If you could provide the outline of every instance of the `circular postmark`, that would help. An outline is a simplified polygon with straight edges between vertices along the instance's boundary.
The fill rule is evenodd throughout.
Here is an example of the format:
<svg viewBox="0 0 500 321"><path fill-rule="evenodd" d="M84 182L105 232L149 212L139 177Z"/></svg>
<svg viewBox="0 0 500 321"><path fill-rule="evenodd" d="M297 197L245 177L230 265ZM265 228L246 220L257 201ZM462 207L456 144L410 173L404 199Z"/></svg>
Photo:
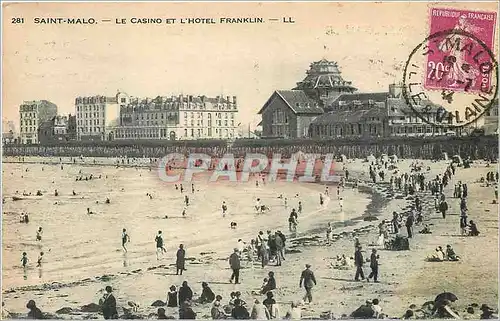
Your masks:
<svg viewBox="0 0 500 321"><path fill-rule="evenodd" d="M451 29L434 33L414 48L406 62L403 73L403 84L402 93L407 105L411 108L414 114L427 123L442 128L455 129L476 123L493 105L498 92L498 66L491 49L475 35L459 29Z"/></svg>

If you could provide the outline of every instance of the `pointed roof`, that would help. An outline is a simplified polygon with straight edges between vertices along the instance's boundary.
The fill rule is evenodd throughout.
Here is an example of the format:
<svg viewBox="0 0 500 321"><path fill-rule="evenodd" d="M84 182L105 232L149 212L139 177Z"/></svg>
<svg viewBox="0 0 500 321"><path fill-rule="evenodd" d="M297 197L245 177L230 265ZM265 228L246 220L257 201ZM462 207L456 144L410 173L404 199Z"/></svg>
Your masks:
<svg viewBox="0 0 500 321"><path fill-rule="evenodd" d="M271 96L261 109L259 110L258 114L262 114L262 112L266 109L273 99L273 98L278 97L285 102L292 111L296 114L321 114L325 111L320 107L319 107L317 102L308 97L304 91L300 90L276 90Z"/></svg>
<svg viewBox="0 0 500 321"><path fill-rule="evenodd" d="M302 81L297 83L297 87L295 89L332 89L341 89L352 92L357 90L357 88L353 87L351 81L347 81L342 78L341 73L336 62L325 60L327 59L322 59L319 61L313 62L310 66L309 70L306 71L306 77Z"/></svg>

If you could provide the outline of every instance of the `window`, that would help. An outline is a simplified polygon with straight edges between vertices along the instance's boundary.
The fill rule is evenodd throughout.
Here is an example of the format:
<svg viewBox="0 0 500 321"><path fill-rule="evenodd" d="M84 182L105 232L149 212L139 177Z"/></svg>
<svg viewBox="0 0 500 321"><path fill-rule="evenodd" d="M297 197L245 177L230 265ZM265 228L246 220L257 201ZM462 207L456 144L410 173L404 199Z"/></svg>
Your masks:
<svg viewBox="0 0 500 321"><path fill-rule="evenodd" d="M226 119L225 121L225 125L227 128L228 124L228 121Z"/></svg>
<svg viewBox="0 0 500 321"><path fill-rule="evenodd" d="M126 98L121 98L121 103L126 103Z"/></svg>
<svg viewBox="0 0 500 321"><path fill-rule="evenodd" d="M191 129L191 137L194 137L194 129Z"/></svg>

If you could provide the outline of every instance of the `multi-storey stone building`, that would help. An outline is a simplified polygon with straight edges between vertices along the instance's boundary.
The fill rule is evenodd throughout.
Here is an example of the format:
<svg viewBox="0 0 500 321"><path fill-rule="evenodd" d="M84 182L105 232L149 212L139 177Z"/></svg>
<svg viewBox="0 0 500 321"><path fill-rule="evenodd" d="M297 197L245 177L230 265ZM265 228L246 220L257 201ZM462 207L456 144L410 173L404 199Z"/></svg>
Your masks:
<svg viewBox="0 0 500 321"><path fill-rule="evenodd" d="M274 92L258 113L262 115L262 120L261 124L263 129L262 133L262 137L300 138L309 136L309 129L310 125L315 118L324 113L324 109L340 96L346 93L352 93L357 90L350 82L343 79L340 71L336 63L324 59L312 63L303 80L297 83L297 86L292 90L278 90Z"/></svg>
<svg viewBox="0 0 500 321"><path fill-rule="evenodd" d="M120 116L119 125L115 129L115 139L166 139L170 140L199 139L230 139L235 137L237 106L236 97L224 97L218 96L214 98L203 96L180 95L178 96L159 96L155 98L129 98L128 103L120 106Z"/></svg>
<svg viewBox="0 0 500 321"><path fill-rule="evenodd" d="M19 110L20 118L20 143L25 144L35 144L39 143L38 134L38 129L42 123L53 118L57 115L57 106L52 102L45 100L39 100L37 101L26 101L22 103Z"/></svg>
<svg viewBox="0 0 500 321"><path fill-rule="evenodd" d="M107 97L99 95L87 97L77 97L75 100L76 118L77 138L79 140L108 140L113 139L113 128L116 126L119 115L119 109L118 100L123 101L126 101L122 104L126 104L127 94L119 93L114 97Z"/></svg>

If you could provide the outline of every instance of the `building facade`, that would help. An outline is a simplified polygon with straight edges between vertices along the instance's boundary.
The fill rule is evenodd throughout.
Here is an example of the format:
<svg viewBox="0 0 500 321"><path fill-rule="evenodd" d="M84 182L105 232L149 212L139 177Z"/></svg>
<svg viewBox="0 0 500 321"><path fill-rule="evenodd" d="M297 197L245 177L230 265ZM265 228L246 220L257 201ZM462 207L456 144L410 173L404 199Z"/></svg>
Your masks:
<svg viewBox="0 0 500 321"><path fill-rule="evenodd" d="M313 120L324 112L317 102L306 95L304 91L298 90L277 90L271 96L258 113L262 115L262 138L297 138L308 137L309 133L309 127Z"/></svg>
<svg viewBox="0 0 500 321"><path fill-rule="evenodd" d="M35 144L39 143L38 134L39 128L41 124L51 119L57 115L57 106L52 102L45 100L41 100L37 101L26 101L22 103L19 110L20 116L20 133L19 139L21 144Z"/></svg>
<svg viewBox="0 0 500 321"><path fill-rule="evenodd" d="M330 111L319 117L311 124L311 137L320 138L367 137L378 137L401 136L409 137L416 136L430 136L447 134L447 130L442 127L437 127L427 123L418 116L412 108L407 105L402 96L402 85L390 84L388 92L347 94L340 95L328 108ZM429 101L422 101L420 105L414 108L420 109L419 113L431 122L435 121L439 106Z"/></svg>
<svg viewBox="0 0 500 321"><path fill-rule="evenodd" d="M484 134L487 135L498 135L499 133L498 127L499 121L499 117L498 108L499 110L498 102L498 98L492 102L492 105L485 114L484 121Z"/></svg>
<svg viewBox="0 0 500 321"><path fill-rule="evenodd" d="M5 144L15 143L17 140L17 135L15 126L13 121L2 120L2 143Z"/></svg>
<svg viewBox="0 0 500 321"><path fill-rule="evenodd" d="M115 139L156 139L179 140L210 139L231 139L235 137L237 125L236 118L238 112L236 96L218 97L212 98L204 96L180 95L178 96L159 96L155 98L130 98L127 104L120 105L120 113L119 126L115 127Z"/></svg>
<svg viewBox="0 0 500 321"><path fill-rule="evenodd" d="M126 94L119 93L114 97L108 97L100 95L85 97L77 97L75 100L76 122L76 135L78 140L109 140L113 139L113 128L117 125L117 121L119 117L119 109L118 100L125 99Z"/></svg>
<svg viewBox="0 0 500 321"><path fill-rule="evenodd" d="M59 142L63 142L75 139L76 135L76 117L71 115L67 116L57 115L51 119L43 122L39 125L38 131L39 143L43 144ZM73 123L73 126L70 124Z"/></svg>

